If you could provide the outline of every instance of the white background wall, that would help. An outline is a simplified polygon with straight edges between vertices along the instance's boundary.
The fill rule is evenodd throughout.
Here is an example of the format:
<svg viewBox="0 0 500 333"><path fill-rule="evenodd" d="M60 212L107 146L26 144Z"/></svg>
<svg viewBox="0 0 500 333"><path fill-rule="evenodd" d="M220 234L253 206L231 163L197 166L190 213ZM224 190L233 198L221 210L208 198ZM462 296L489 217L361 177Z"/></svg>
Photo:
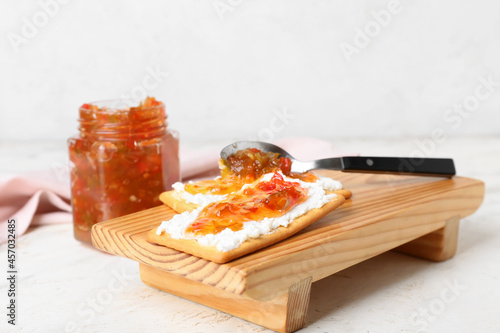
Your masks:
<svg viewBox="0 0 500 333"><path fill-rule="evenodd" d="M75 133L78 106L84 102L141 94L144 90L166 103L171 125L180 131L183 142L196 143L257 137L261 139L299 135L333 139L341 137L430 137L437 128L447 135L484 134L500 134L500 1L400 1L390 0L362 1L234 0L184 1L82 1L72 0L10 1L2 0L0 12L0 141L47 140L63 140ZM461 114L452 108L461 103L466 105ZM284 123L277 114L289 114ZM357 52L349 55L342 48Z"/></svg>

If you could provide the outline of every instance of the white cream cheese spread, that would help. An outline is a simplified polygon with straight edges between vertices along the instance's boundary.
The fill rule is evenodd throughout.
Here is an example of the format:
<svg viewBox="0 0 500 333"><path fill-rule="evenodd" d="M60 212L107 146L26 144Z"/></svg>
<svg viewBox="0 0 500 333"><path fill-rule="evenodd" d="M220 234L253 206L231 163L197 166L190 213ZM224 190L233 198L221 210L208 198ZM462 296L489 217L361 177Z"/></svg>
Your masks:
<svg viewBox="0 0 500 333"><path fill-rule="evenodd" d="M281 226L286 227L295 219L303 215L307 212L313 209L320 208L325 204L334 198L337 194L328 194L324 191L334 191L342 188L341 183L330 178L320 177L315 183L304 182L300 180L287 177L280 173L286 181L298 182L304 188L308 188L308 198L303 202L295 207L283 216L274 218L265 218L259 221L252 221L244 222L242 230L234 231L230 229L226 229L216 234L200 235L196 235L189 233L185 233L188 226L195 221L202 209L211 202L215 202L225 198L227 196L198 194L192 195L183 190L183 186L174 184L174 188L183 199L190 198L197 201L189 201L200 205L200 207L190 212L186 212L174 216L171 220L162 222L155 233L160 236L162 232L167 232L173 239L196 239L201 245L208 246L215 246L220 252L226 252L237 248L245 241L271 232ZM269 181L275 173L269 173L261 177L260 181ZM192 198L188 196L197 197ZM249 184L247 186L253 186Z"/></svg>
<svg viewBox="0 0 500 333"><path fill-rule="evenodd" d="M217 195L198 193L194 195L184 190L185 184L179 182L175 182L172 186L175 191L175 195L179 198L187 202L195 204L202 206L205 206L213 202L216 202L226 198L228 195Z"/></svg>

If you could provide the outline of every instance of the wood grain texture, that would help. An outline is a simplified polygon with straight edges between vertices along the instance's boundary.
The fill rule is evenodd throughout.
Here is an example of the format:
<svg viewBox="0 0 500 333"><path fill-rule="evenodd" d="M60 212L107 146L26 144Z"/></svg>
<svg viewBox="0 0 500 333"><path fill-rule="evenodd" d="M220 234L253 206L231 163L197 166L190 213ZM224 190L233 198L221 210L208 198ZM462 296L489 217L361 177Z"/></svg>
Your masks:
<svg viewBox="0 0 500 333"><path fill-rule="evenodd" d="M451 218L462 218L471 214L480 206L484 195L484 184L478 180L460 177L450 179L387 175L351 174L332 171L321 172L342 182L345 187L353 192L353 197L342 206L292 237L266 248L225 264L218 264L161 246L148 243L145 238L146 233L160 221L169 219L174 213L169 207L162 206L97 224L93 227L92 236L94 246L107 252L123 256L187 279L237 295L263 301L274 299L288 292L291 286L310 277L313 282L374 256L397 247L445 227ZM443 241L438 237L438 243Z"/></svg>
<svg viewBox="0 0 500 333"><path fill-rule="evenodd" d="M307 310L308 310L310 294L312 282L312 276L297 282L290 287L287 294L287 306L285 326L285 332L294 332L300 329L305 326Z"/></svg>
<svg viewBox="0 0 500 333"><path fill-rule="evenodd" d="M415 256L421 258L438 262L447 260L451 258L455 255L457 246L460 216L456 216L445 221L444 227L411 241L396 248L395 251Z"/></svg>
<svg viewBox="0 0 500 333"><path fill-rule="evenodd" d="M140 264L140 272L142 281L147 285L219 310L232 315L279 332L293 332L303 327L305 323L312 281L311 277L298 282L291 286L287 293L267 302L258 301L242 295L236 295L202 283L190 280L185 278L148 265Z"/></svg>

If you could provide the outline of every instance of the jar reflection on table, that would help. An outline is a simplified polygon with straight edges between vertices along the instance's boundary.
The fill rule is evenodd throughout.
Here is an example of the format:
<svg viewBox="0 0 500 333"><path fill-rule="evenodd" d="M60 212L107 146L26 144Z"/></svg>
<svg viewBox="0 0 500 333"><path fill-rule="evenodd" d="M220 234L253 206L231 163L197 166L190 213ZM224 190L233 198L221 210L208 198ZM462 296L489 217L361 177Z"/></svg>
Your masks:
<svg viewBox="0 0 500 333"><path fill-rule="evenodd" d="M159 193L171 189L172 184L179 180L178 133L168 129L164 104L149 97L137 107L129 107L130 101L109 101L85 104L80 107L79 134L68 140L70 164L72 201L75 239L90 243L90 229L95 223L132 213L160 205Z"/></svg>

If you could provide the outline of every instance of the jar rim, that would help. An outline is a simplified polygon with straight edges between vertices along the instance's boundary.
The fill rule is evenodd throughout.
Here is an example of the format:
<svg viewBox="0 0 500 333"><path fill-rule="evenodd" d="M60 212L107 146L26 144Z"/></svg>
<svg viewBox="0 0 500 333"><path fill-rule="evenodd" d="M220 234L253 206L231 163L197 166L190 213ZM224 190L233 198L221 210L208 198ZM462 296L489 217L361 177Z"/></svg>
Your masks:
<svg viewBox="0 0 500 333"><path fill-rule="evenodd" d="M93 112L104 113L114 112L118 111L122 111L124 112L129 111L133 108L141 107L144 111L145 110L156 108L164 106L164 102L158 101L158 105L151 106L145 107L141 105L142 100L135 99L129 98L131 99L107 99L94 101L84 104L79 107L80 110L87 111L84 105L93 105L97 106L98 110L94 110Z"/></svg>
<svg viewBox="0 0 500 333"><path fill-rule="evenodd" d="M107 138L126 136L133 138L145 136L160 135L168 126L164 103L159 101L153 105L144 106L142 101L138 101L133 99L109 99L83 104L80 108L79 128L80 132L91 136Z"/></svg>

